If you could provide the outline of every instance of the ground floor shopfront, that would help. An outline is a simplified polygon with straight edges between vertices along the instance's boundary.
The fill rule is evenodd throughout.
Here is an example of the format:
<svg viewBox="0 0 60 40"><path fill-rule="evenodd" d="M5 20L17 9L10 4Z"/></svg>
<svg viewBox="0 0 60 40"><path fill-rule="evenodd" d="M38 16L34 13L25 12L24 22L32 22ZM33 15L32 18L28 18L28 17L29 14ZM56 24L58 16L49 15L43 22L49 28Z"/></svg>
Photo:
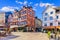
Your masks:
<svg viewBox="0 0 60 40"><path fill-rule="evenodd" d="M43 31L47 31L46 32L48 31L55 32L60 32L60 26L50 26L48 27L43 27Z"/></svg>
<svg viewBox="0 0 60 40"><path fill-rule="evenodd" d="M13 30L11 31L17 32L15 31L24 32L41 32L42 30L42 28L37 28L25 27L16 27L11 29Z"/></svg>
<svg viewBox="0 0 60 40"><path fill-rule="evenodd" d="M33 27L29 27L25 25L24 26L12 25L10 26L10 30L16 32L14 31L18 31L29 32L35 32L35 29L37 28Z"/></svg>

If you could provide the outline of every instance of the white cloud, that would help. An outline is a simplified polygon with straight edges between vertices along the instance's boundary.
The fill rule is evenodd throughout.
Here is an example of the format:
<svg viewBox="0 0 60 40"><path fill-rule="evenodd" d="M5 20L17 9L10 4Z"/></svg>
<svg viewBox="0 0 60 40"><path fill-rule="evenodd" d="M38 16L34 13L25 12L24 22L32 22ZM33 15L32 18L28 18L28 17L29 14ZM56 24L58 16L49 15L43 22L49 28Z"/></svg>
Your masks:
<svg viewBox="0 0 60 40"><path fill-rule="evenodd" d="M24 0L23 5L25 5L29 2L25 1Z"/></svg>
<svg viewBox="0 0 60 40"><path fill-rule="evenodd" d="M14 9L7 7L2 7L4 8L0 9L2 11L7 11L5 12L10 11L14 11Z"/></svg>
<svg viewBox="0 0 60 40"><path fill-rule="evenodd" d="M34 2L29 2L25 0L24 2L23 2L16 0L16 3L18 3L22 5L27 5L28 4L30 5Z"/></svg>
<svg viewBox="0 0 60 40"><path fill-rule="evenodd" d="M34 8L32 9L36 11L37 10L36 7L32 7Z"/></svg>
<svg viewBox="0 0 60 40"><path fill-rule="evenodd" d="M46 3L42 3L41 1L40 6L41 7L47 7L48 5L53 6L55 4Z"/></svg>
<svg viewBox="0 0 60 40"><path fill-rule="evenodd" d="M1 11L7 12L8 11L14 11L14 9L18 9L18 7L12 7L8 6L6 7L2 7L0 10Z"/></svg>
<svg viewBox="0 0 60 40"><path fill-rule="evenodd" d="M20 1L16 0L16 3L23 4L23 2L18 2Z"/></svg>
<svg viewBox="0 0 60 40"><path fill-rule="evenodd" d="M14 9L18 9L20 8L16 7L7 6L9 8Z"/></svg>
<svg viewBox="0 0 60 40"><path fill-rule="evenodd" d="M34 6L33 9L34 10L36 11L38 6L39 6L39 3L37 3L32 6Z"/></svg>
<svg viewBox="0 0 60 40"><path fill-rule="evenodd" d="M33 5L37 7L39 4L37 3Z"/></svg>
<svg viewBox="0 0 60 40"><path fill-rule="evenodd" d="M25 5L30 4L27 6L29 6L34 2L29 2L25 0L24 2L23 2L16 0L16 2L22 5ZM34 10L36 11L36 7L40 4L37 3L32 6L34 6L33 9ZM22 6L21 7L22 9Z"/></svg>
<svg viewBox="0 0 60 40"><path fill-rule="evenodd" d="M22 2L16 0L16 2L20 4L25 5L29 2L26 1Z"/></svg>
<svg viewBox="0 0 60 40"><path fill-rule="evenodd" d="M23 4L23 2L19 2L16 0L16 3Z"/></svg>
<svg viewBox="0 0 60 40"><path fill-rule="evenodd" d="M18 2L20 4L24 4L22 2Z"/></svg>
<svg viewBox="0 0 60 40"><path fill-rule="evenodd" d="M18 2L17 0L15 1Z"/></svg>
<svg viewBox="0 0 60 40"><path fill-rule="evenodd" d="M32 4L32 2L28 3L31 4Z"/></svg>

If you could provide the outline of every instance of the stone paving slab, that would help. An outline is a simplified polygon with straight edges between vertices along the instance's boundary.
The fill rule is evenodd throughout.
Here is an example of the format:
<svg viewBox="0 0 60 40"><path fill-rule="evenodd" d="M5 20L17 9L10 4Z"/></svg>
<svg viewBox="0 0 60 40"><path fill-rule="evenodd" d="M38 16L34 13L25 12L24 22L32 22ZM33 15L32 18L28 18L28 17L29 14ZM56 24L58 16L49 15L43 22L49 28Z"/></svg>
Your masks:
<svg viewBox="0 0 60 40"><path fill-rule="evenodd" d="M33 32L12 32L12 34L13 35L2 38L0 38L0 40L49 40L47 36L47 34L38 32L39 33Z"/></svg>

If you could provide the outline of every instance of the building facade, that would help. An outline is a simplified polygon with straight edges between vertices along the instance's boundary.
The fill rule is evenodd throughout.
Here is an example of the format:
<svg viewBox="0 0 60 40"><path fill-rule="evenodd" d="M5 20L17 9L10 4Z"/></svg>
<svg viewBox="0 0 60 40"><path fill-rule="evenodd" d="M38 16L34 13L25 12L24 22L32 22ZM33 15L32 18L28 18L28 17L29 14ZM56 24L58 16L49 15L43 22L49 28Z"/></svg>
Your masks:
<svg viewBox="0 0 60 40"><path fill-rule="evenodd" d="M45 28L50 28L48 29L52 28L56 28L55 27L59 28L60 26L60 8L58 7L49 6L44 10L43 15L43 21L42 26Z"/></svg>
<svg viewBox="0 0 60 40"><path fill-rule="evenodd" d="M33 7L27 6L28 7L24 6L23 7L19 12L20 16L20 21L19 21L21 26L24 26L22 27L26 26L28 27L26 27L27 29L28 30L34 30L35 24L35 13L33 9L31 8Z"/></svg>
<svg viewBox="0 0 60 40"><path fill-rule="evenodd" d="M7 26L8 24L8 18L10 14L11 16L12 12L10 11L6 12L5 13L5 22Z"/></svg>
<svg viewBox="0 0 60 40"><path fill-rule="evenodd" d="M19 15L17 10L14 10L14 13L10 15L9 14L8 21L8 25L11 26L9 27L13 29L13 31L17 31L18 29L18 15Z"/></svg>
<svg viewBox="0 0 60 40"><path fill-rule="evenodd" d="M38 32L42 31L42 22L39 18L35 17L35 22L36 32Z"/></svg>
<svg viewBox="0 0 60 40"><path fill-rule="evenodd" d="M10 28L18 27L22 27L26 29L27 30L35 30L35 13L32 7L29 6L25 7L27 6L23 6L23 7L20 11L16 11L16 9L13 14L9 15L8 20L8 22L10 26Z"/></svg>
<svg viewBox="0 0 60 40"><path fill-rule="evenodd" d="M6 13L2 12L0 14L0 26L5 26L5 14Z"/></svg>

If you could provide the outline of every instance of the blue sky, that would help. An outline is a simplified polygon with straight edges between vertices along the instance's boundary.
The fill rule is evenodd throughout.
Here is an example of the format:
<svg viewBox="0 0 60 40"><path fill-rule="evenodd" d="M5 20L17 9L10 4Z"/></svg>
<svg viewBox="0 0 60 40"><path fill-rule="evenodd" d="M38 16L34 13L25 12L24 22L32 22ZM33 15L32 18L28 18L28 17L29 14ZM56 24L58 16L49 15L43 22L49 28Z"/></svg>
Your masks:
<svg viewBox="0 0 60 40"><path fill-rule="evenodd" d="M0 0L0 11L14 11L12 10L16 9L20 10L21 9L23 5L28 5L33 7L33 10L35 10L35 16L36 16L41 19L42 19L42 13L47 6L48 5L56 6L60 6L60 0Z"/></svg>

